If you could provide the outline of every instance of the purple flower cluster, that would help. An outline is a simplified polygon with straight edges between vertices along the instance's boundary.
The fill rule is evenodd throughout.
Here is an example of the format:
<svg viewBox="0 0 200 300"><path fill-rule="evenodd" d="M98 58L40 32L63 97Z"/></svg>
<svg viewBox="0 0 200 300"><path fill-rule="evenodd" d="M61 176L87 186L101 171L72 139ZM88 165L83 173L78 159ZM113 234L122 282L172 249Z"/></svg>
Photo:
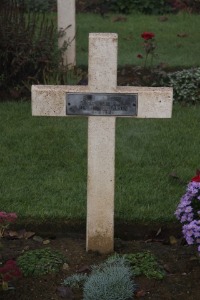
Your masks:
<svg viewBox="0 0 200 300"><path fill-rule="evenodd" d="M187 193L183 196L182 196L181 200L175 212L175 215L178 220L182 223L183 223L182 234L183 232L184 237L189 245L193 244L197 244L198 246L198 250L200 253L200 182L193 181L188 184L186 192Z"/></svg>
<svg viewBox="0 0 200 300"><path fill-rule="evenodd" d="M187 243L190 245L195 243L200 244L200 220L193 220L193 221L187 224L183 225L183 231L182 229L183 234L186 239Z"/></svg>

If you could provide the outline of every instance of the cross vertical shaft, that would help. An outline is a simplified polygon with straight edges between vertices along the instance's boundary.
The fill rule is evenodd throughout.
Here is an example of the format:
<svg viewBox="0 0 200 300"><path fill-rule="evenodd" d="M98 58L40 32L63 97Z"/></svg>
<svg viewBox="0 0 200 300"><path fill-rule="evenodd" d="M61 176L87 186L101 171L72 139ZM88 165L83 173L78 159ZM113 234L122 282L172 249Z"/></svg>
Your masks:
<svg viewBox="0 0 200 300"><path fill-rule="evenodd" d="M121 94L130 95L138 94L137 113L129 116L135 118L170 118L172 113L172 106L173 92L172 88L166 87L144 87L122 86L117 87L117 34L105 33L92 33L89 37L89 82L88 86L72 86L38 85L32 86L32 112L33 116L58 116L71 117L67 109L68 101L71 95L79 95L79 99L83 100L85 95L94 97L93 93L98 94L101 100L100 108L104 114L93 114L93 116L89 116L88 125L88 179L87 202L87 238L86 249L103 253L108 253L113 251L114 245L114 195L115 151L115 122L116 116L123 117L117 113L110 114L114 111L113 103L105 93L112 93L112 97L118 99L122 100ZM92 103L85 101L89 108L89 112L93 113L93 108L95 111L97 101ZM74 100L73 106L77 108L77 104ZM79 111L77 115L85 115ZM90 97L85 99L91 100ZM99 108L97 104L97 112Z"/></svg>
<svg viewBox="0 0 200 300"><path fill-rule="evenodd" d="M88 124L88 176L87 199L87 239L86 246L87 250L97 251L104 253L113 251L114 241L114 200L115 166L115 117L98 116L96 117L89 117ZM89 43L89 90L92 92L99 92L110 93L116 91L117 81L117 34L90 34Z"/></svg>

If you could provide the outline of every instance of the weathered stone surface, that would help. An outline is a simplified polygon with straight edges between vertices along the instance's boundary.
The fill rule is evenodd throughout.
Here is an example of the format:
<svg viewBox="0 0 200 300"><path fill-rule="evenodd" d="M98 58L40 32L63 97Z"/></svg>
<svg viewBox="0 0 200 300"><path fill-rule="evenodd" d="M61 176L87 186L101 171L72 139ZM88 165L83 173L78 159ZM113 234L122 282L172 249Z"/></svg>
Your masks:
<svg viewBox="0 0 200 300"><path fill-rule="evenodd" d="M66 33L64 36L60 37L58 43L61 48L64 42L69 43L69 45L63 56L63 62L65 66L68 65L70 66L68 67L72 67L76 65L76 45L75 41L76 41L75 37L76 33L75 12L76 11L75 4L75 0L57 0L57 6L58 26L58 30L61 29L66 29Z"/></svg>
<svg viewBox="0 0 200 300"><path fill-rule="evenodd" d="M88 174L87 197L87 242L86 249L97 251L104 253L113 251L114 217L114 192L115 174L114 170L115 162L115 117L89 117L88 126Z"/></svg>
<svg viewBox="0 0 200 300"><path fill-rule="evenodd" d="M88 78L90 90L93 92L100 92L109 93L116 92L117 82L117 42L118 38L117 34L111 33L90 33L89 38L89 65Z"/></svg>
<svg viewBox="0 0 200 300"><path fill-rule="evenodd" d="M108 253L114 251L114 190L115 184L114 180L115 164L115 117L89 117L88 124L88 175L87 198L87 234L86 249L89 250L98 251L101 253ZM88 77L89 81L89 89L93 92L102 92L107 93L116 92L117 80L117 34L111 34L99 33L95 34L91 33L89 40L89 73Z"/></svg>
<svg viewBox="0 0 200 300"><path fill-rule="evenodd" d="M137 116L133 116L133 118L170 118L172 113L172 102L173 92L172 88L164 87L143 87L122 86L114 88L116 93L138 93L138 112ZM65 116L70 117L66 115L66 97L65 99L67 93L85 93L94 92L90 86L53 86L34 85L32 88L32 116Z"/></svg>
<svg viewBox="0 0 200 300"><path fill-rule="evenodd" d="M137 118L170 118L172 111L172 88L166 88L130 87L132 86L117 87L117 34L105 33L93 33L89 35L89 82L88 86L32 86L32 111L33 115L48 116L66 116L67 93L109 93L138 94L138 105ZM108 253L114 251L114 185L115 155L115 116L90 116L88 128L88 176L87 199L87 237L86 250L98 251L102 253Z"/></svg>

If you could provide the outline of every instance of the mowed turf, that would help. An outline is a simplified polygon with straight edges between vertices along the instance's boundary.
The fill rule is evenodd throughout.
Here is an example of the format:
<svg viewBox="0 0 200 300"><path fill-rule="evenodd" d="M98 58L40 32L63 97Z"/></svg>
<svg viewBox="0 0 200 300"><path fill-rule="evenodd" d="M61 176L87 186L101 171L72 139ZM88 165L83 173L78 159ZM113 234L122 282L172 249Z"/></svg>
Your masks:
<svg viewBox="0 0 200 300"><path fill-rule="evenodd" d="M77 19L77 65L88 65L88 40L89 32L117 32L119 37L118 63L121 67L126 64L135 65L143 65L144 63L143 59L138 59L137 55L140 54L144 55L143 40L141 37L141 33L148 31L153 32L155 35L156 44L155 57L153 63L154 66L161 64L167 65L169 67L192 67L200 65L199 45L200 33L196 28L200 28L200 20L199 15L182 13L175 15L167 15L166 18L160 18L160 16L151 16L139 14L132 14L124 16L112 14L107 14L104 18L96 14L77 14L76 21Z"/></svg>
<svg viewBox="0 0 200 300"><path fill-rule="evenodd" d="M63 219L68 220L85 219L86 215L87 173L87 118L31 117L31 103L0 102L0 196L1 210L17 213L22 219L31 218L39 222L51 219ZM199 165L200 124L200 107L182 107L176 104L173 109L173 119L139 119L121 118L117 119L116 134L116 177L115 200L115 218L130 221L174 221L174 211L186 187L186 184L194 174ZM184 183L169 175L176 173Z"/></svg>

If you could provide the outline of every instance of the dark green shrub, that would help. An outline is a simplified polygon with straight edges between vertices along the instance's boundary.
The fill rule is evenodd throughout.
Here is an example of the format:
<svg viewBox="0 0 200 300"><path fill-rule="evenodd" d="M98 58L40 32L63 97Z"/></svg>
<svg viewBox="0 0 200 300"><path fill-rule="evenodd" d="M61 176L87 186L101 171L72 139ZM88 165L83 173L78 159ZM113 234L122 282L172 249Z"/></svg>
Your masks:
<svg viewBox="0 0 200 300"><path fill-rule="evenodd" d="M66 68L61 69L60 66L62 62L62 52L66 49L68 45L63 45L62 49L58 49L57 43L58 39L57 29L52 20L45 15L40 13L26 13L22 8L18 6L15 0L8 0L1 3L0 8L0 89L12 91L12 94L19 96L26 90L30 89L31 84L39 84L51 82L57 84L62 82L66 83L68 74ZM63 35L63 32L58 33Z"/></svg>
<svg viewBox="0 0 200 300"><path fill-rule="evenodd" d="M184 11L190 13L199 13L200 11L200 0L172 0L171 3L171 4L175 11Z"/></svg>
<svg viewBox="0 0 200 300"><path fill-rule="evenodd" d="M132 12L133 11L137 11L146 14L164 14L168 13L172 11L171 5L170 5L168 0L161 0L157 1L153 0L125 0L127 1L121 0L106 0L111 10L116 12L121 13L127 14Z"/></svg>
<svg viewBox="0 0 200 300"><path fill-rule="evenodd" d="M45 12L52 11L56 9L56 0L16 0L17 4L22 7L25 8L26 11L37 12Z"/></svg>
<svg viewBox="0 0 200 300"><path fill-rule="evenodd" d="M132 11L136 9L134 4L134 0L129 0L125 1L121 0L108 0L106 1L111 11L119 13L128 14L132 12Z"/></svg>

